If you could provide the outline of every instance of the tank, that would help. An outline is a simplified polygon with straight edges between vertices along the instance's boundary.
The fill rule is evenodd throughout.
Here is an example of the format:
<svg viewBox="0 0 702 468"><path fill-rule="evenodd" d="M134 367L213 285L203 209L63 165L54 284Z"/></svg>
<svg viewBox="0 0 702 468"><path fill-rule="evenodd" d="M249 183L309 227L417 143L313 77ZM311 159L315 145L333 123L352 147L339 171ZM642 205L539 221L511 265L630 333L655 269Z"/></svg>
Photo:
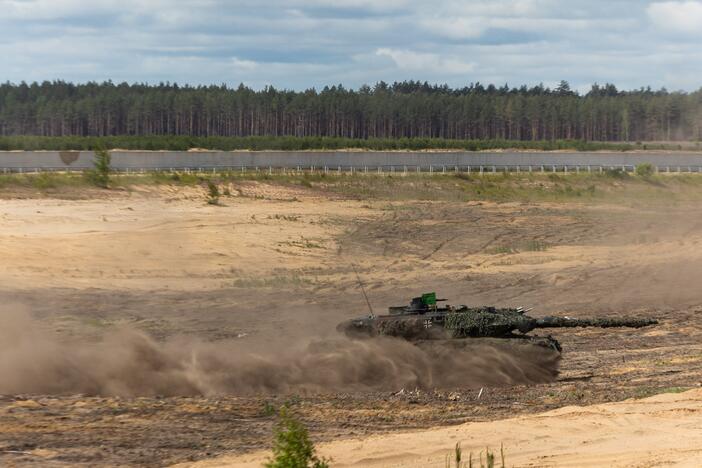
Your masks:
<svg viewBox="0 0 702 468"><path fill-rule="evenodd" d="M565 316L550 316L537 318L526 315L529 310L522 308L470 307L465 305L455 306L448 305L438 306L446 299L438 299L433 291L412 299L409 305L389 307L387 315L370 315L346 321L338 325L338 331L352 337L375 336L391 336L403 338L410 341L419 341L435 339L492 338L523 340L533 344L550 348L560 353L562 349L557 340L550 336L526 335L536 329L587 327L609 328L616 327L640 328L658 324L656 320L649 318L608 317L604 318L573 318Z"/></svg>

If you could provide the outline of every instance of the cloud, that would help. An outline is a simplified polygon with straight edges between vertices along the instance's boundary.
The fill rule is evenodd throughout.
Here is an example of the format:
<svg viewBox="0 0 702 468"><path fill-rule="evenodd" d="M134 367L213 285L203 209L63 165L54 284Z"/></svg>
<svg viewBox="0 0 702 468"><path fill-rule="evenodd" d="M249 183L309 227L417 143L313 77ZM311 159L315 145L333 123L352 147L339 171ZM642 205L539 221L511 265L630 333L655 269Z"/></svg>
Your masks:
<svg viewBox="0 0 702 468"><path fill-rule="evenodd" d="M458 59L451 57L443 57L437 54L423 53L407 50L400 50L385 48L380 48L375 51L377 56L383 56L391 58L397 67L403 70L420 71L434 70L450 74L460 74L469 73L473 71L475 67L475 63L464 62Z"/></svg>
<svg viewBox="0 0 702 468"><path fill-rule="evenodd" d="M702 1L595 0L433 0L217 0L0 0L0 81L59 79L81 81L109 79L142 82L176 81L199 84L243 82L258 89L270 83L279 88L302 89L340 83L354 87L383 80L421 79L460 87L472 81L518 84L556 83L565 78L575 87L587 88L591 82L613 82L624 88L644 86L696 89L695 76L702 76L697 25L702 23Z"/></svg>
<svg viewBox="0 0 702 468"><path fill-rule="evenodd" d="M647 11L648 16L653 23L661 29L677 33L681 33L702 34L702 2L696 1L669 1L665 2L656 2L648 6Z"/></svg>

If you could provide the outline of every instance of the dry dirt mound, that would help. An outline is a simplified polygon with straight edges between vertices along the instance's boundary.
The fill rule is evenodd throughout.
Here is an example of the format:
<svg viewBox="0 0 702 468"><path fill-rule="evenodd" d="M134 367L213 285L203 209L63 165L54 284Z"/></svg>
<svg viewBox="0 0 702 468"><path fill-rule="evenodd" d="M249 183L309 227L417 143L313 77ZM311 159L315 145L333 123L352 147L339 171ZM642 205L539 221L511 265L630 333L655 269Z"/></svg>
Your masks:
<svg viewBox="0 0 702 468"><path fill-rule="evenodd" d="M683 466L696 467L702 465L702 390L694 390L681 394L664 394L641 400L635 400L584 407L567 407L545 413L498 421L472 423L451 427L333 442L321 445L318 450L322 456L332 457L334 466L383 467L445 467L445 456L460 442L465 454L472 452L475 458L489 446L499 453L500 444L504 445L507 466L553 466L564 467ZM225 457L193 464L177 465L194 468L231 467L258 467L267 459L266 451L237 457Z"/></svg>

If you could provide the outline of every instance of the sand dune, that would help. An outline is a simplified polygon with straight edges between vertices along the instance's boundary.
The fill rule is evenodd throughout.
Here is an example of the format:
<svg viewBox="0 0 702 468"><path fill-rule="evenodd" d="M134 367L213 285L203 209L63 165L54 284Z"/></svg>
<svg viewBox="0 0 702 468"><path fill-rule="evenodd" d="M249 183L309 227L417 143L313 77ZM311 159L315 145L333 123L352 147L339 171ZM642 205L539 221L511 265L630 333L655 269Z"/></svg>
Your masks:
<svg viewBox="0 0 702 468"><path fill-rule="evenodd" d="M665 466L694 467L702 466L702 390L694 390L679 394L668 393L641 400L634 400L583 407L570 406L545 413L498 421L471 423L458 426L370 437L358 440L345 440L319 445L320 455L332 458L334 467L445 467L445 456L451 452L456 442L460 442L465 454L472 452L476 458L488 446L499 455L500 444L504 444L506 466L571 467L628 467L632 466L643 467ZM268 457L268 452L258 452L242 456L225 457L193 464L177 465L182 468L259 467Z"/></svg>

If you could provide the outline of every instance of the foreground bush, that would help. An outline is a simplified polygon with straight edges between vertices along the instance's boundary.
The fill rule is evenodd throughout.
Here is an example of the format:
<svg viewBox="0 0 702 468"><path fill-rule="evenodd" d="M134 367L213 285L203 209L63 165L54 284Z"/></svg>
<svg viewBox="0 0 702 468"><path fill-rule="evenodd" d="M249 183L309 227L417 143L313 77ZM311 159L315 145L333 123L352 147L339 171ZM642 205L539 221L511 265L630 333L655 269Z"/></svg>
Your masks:
<svg viewBox="0 0 702 468"><path fill-rule="evenodd" d="M654 172L654 168L652 164L648 163L643 163L636 166L635 171L636 175L640 176L641 177L648 177L652 176Z"/></svg>
<svg viewBox="0 0 702 468"><path fill-rule="evenodd" d="M328 461L317 456L315 448L309 438L309 434L305 426L288 413L288 411L285 407L280 410L279 420L274 431L274 438L273 457L269 462L264 465L268 468L329 468Z"/></svg>

